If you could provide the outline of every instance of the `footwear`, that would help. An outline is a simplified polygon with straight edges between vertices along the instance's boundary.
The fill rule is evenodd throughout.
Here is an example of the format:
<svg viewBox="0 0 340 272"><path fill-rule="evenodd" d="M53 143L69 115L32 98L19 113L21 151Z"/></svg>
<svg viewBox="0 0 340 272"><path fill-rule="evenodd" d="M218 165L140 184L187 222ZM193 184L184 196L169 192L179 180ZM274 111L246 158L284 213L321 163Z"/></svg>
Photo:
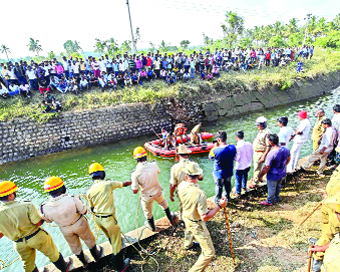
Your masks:
<svg viewBox="0 0 340 272"><path fill-rule="evenodd" d="M241 194L239 193L233 193L233 196L237 199L241 197Z"/></svg>
<svg viewBox="0 0 340 272"><path fill-rule="evenodd" d="M86 269L88 266L88 261L85 256L83 252L82 250L81 253L78 255L75 256L80 260L83 265L83 269L84 268Z"/></svg>
<svg viewBox="0 0 340 272"><path fill-rule="evenodd" d="M313 245L315 245L317 243L318 239L314 238L309 238L309 242Z"/></svg>
<svg viewBox="0 0 340 272"><path fill-rule="evenodd" d="M99 251L96 244L94 247L90 249L90 252L96 262L100 259L103 253L103 249L104 251L103 247L99 246L98 245L99 249Z"/></svg>
<svg viewBox="0 0 340 272"><path fill-rule="evenodd" d="M144 226L149 229L155 232L156 231L156 227L155 226L153 217L150 219L146 219L148 220L144 222Z"/></svg>
<svg viewBox="0 0 340 272"><path fill-rule="evenodd" d="M266 202L268 201L260 201L261 206L262 205L269 206L273 206L273 204L271 203Z"/></svg>
<svg viewBox="0 0 340 272"><path fill-rule="evenodd" d="M247 192L247 188L242 188L242 193L246 193Z"/></svg>
<svg viewBox="0 0 340 272"><path fill-rule="evenodd" d="M119 272L123 272L129 267L130 263L130 259L128 258L126 258L123 262L123 266L117 271Z"/></svg>
<svg viewBox="0 0 340 272"><path fill-rule="evenodd" d="M176 215L173 213L171 213L169 208L165 209L164 211L167 217L171 224L172 225L173 225L173 221L176 219Z"/></svg>
<svg viewBox="0 0 340 272"><path fill-rule="evenodd" d="M70 261L66 263L62 255L62 254L58 253L60 254L58 260L55 262L52 263L61 271L63 272L67 272L70 270L71 264L72 266L73 261L70 257L69 260Z"/></svg>
<svg viewBox="0 0 340 272"><path fill-rule="evenodd" d="M312 271L315 272L319 272L321 269L322 262L321 260L317 260L313 258L312 265Z"/></svg>
<svg viewBox="0 0 340 272"><path fill-rule="evenodd" d="M185 248L185 250L191 250L195 248L199 247L199 243L197 242L193 242L193 243L189 248Z"/></svg>
<svg viewBox="0 0 340 272"><path fill-rule="evenodd" d="M247 187L251 188L249 189L254 189L260 186L256 183L253 183Z"/></svg>

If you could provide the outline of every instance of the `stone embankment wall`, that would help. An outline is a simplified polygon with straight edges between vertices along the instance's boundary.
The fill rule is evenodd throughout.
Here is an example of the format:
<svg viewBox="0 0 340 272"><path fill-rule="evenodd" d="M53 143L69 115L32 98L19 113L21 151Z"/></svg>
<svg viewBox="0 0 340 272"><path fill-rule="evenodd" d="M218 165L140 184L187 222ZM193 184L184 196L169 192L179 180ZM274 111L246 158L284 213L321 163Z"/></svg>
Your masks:
<svg viewBox="0 0 340 272"><path fill-rule="evenodd" d="M47 122L39 124L34 120L19 120L4 122L0 122L0 165L12 161L24 160L28 158L71 149L112 142L124 139L146 135L153 133L152 128L159 132L162 127L170 130L172 127L171 117L167 114L163 105L159 104L152 105L146 104L136 104L132 105L105 108L78 112L71 112L63 113Z"/></svg>

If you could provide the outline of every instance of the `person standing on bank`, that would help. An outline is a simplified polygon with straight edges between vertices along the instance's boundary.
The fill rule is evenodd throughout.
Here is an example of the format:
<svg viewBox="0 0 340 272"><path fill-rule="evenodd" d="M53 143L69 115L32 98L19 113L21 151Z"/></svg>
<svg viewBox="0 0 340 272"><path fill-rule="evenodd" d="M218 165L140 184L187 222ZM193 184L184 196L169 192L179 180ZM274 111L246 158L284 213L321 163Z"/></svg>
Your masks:
<svg viewBox="0 0 340 272"><path fill-rule="evenodd" d="M235 133L237 142L236 148L237 152L235 159L235 177L236 195L238 198L241 194L241 187L243 192L245 192L248 190L246 189L248 178L248 173L250 169L252 162L252 160L253 148L251 143L244 141L244 131L240 130Z"/></svg>
<svg viewBox="0 0 340 272"><path fill-rule="evenodd" d="M88 264L88 263L83 252L80 240L82 239L89 249L95 261L99 260L103 252L103 248L97 249L95 238L86 219L83 215L87 214L87 207L82 203L78 197L66 194L66 188L61 178L54 176L47 179L44 184L44 190L52 196L48 202L41 205L41 210L44 220L49 223L54 222L58 225L60 230L69 246L71 250L83 264L85 268Z"/></svg>
<svg viewBox="0 0 340 272"><path fill-rule="evenodd" d="M178 193L183 205L183 219L186 227L184 241L184 248L188 250L199 245L201 247L202 251L198 259L194 265L188 272L197 272L204 271L215 254L215 250L208 230L205 223L207 221L214 217L219 210L226 207L227 203L227 199L223 197L219 201L217 205L214 209L209 211L207 207L207 199L206 194L200 187L198 183L198 177L203 175L202 169L195 163L189 162L182 171L185 173L185 181L182 181L178 187ZM197 242L193 242L195 238Z"/></svg>
<svg viewBox="0 0 340 272"><path fill-rule="evenodd" d="M216 137L218 142L218 146L212 149L209 154L209 159L214 160L214 168L213 175L215 183L215 203L218 204L222 196L223 190L223 186L225 190L225 195L228 200L230 200L231 184L231 180L233 173L233 166L236 154L236 147L233 145L227 145L227 133L224 131L218 131Z"/></svg>
<svg viewBox="0 0 340 272"><path fill-rule="evenodd" d="M182 171L188 163L191 163L189 159L189 156L192 152L184 145L180 145L180 146L176 148L176 153L179 157L179 162L171 167L170 176L170 199L173 203L174 201L174 194L176 190L176 189L181 182L185 180L185 173ZM182 212L182 204L180 199L178 196L178 191L176 191L179 202L179 214L181 218ZM198 178L199 180L203 180L203 176L199 176Z"/></svg>
<svg viewBox="0 0 340 272"><path fill-rule="evenodd" d="M261 116L256 119L256 125L259 131L253 143L253 147L254 151L253 156L254 169L253 176L253 183L248 187L253 189L257 187L259 182L258 177L261 171L267 155L269 152L271 147L270 146L267 141L267 136L272 132L268 129L267 124L267 120L265 117Z"/></svg>
<svg viewBox="0 0 340 272"><path fill-rule="evenodd" d="M299 111L298 115L300 122L300 123L296 129L296 133L294 137L294 142L291 151L291 159L287 167L287 173L292 173L298 169L296 169L298 164L301 149L303 144L307 141L310 130L310 122L307 118L307 112L305 111Z"/></svg>
<svg viewBox="0 0 340 272"><path fill-rule="evenodd" d="M312 135L313 145L313 152L317 150L320 145L321 138L325 130L322 124L322 121L326 118L325 115L324 110L321 108L319 108L316 112L317 119L313 129Z"/></svg>
<svg viewBox="0 0 340 272"><path fill-rule="evenodd" d="M259 176L259 181L262 181L263 176L267 174L267 180L268 194L267 201L261 201L260 204L263 205L272 206L275 202L279 202L280 200L279 196L281 188L281 185L286 176L286 167L290 160L290 152L288 148L283 146L283 147L279 146L279 137L275 134L268 134L268 141L272 149L268 154L266 160L265 165L262 170Z"/></svg>
<svg viewBox="0 0 340 272"><path fill-rule="evenodd" d="M16 195L17 187L12 181L2 181L0 184L0 199L1 203L0 210L0 239L4 236L13 241L14 247L22 261L25 272L39 272L39 271L35 264L36 250L42 252L61 272L68 272L72 262L72 258L67 264L57 248L50 235L44 229L40 227L44 222L38 211L32 203L28 201L20 202L16 201Z"/></svg>
<svg viewBox="0 0 340 272"><path fill-rule="evenodd" d="M315 161L320 160L320 163L318 171L318 175L321 177L325 177L323 170L326 165L328 156L333 149L335 140L336 140L337 134L335 130L332 126L332 123L330 119L326 118L322 120L322 125L325 131L321 139L320 145L308 158L303 167L304 170L309 171L311 167Z"/></svg>
<svg viewBox="0 0 340 272"><path fill-rule="evenodd" d="M295 134L293 129L291 127L287 126L288 122L288 117L284 116L277 119L277 123L280 128L280 130L278 134L279 140L279 144L280 146L284 146L288 148L288 145L290 141Z"/></svg>
<svg viewBox="0 0 340 272"><path fill-rule="evenodd" d="M113 191L118 188L126 187L131 185L131 181L120 182L116 181L105 181L105 172L103 166L98 163L92 163L89 167L89 175L91 176L94 183L87 191L87 197L89 201L91 209L95 216L94 221L103 232L109 240L112 248L114 269L118 271L123 272L130 265L130 258L123 259L122 243L121 230L115 215L116 210L114 202Z"/></svg>
<svg viewBox="0 0 340 272"><path fill-rule="evenodd" d="M176 217L173 213L171 213L167 202L163 194L163 190L159 182L158 177L160 170L156 162L147 162L147 153L143 147L138 146L134 149L133 154L134 159L137 161L137 165L131 175L132 184L131 188L134 194L137 194L139 189L141 190L141 202L144 214L147 221L145 221L145 226L151 230L156 232L156 227L154 221L152 209L153 201L156 201L163 209L167 217L171 224L172 224Z"/></svg>

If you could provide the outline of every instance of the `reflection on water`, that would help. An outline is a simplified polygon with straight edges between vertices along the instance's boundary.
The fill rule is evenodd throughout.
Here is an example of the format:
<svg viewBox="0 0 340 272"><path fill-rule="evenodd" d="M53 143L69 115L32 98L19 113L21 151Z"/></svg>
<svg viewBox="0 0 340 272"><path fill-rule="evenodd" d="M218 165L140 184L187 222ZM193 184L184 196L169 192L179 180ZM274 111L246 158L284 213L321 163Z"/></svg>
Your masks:
<svg viewBox="0 0 340 272"><path fill-rule="evenodd" d="M132 151L136 145L141 145L154 137L150 136L104 145L35 158L23 162L11 163L0 167L0 180L11 180L16 183L19 188L17 197L22 200L31 200L37 207L49 198L43 190L43 183L46 178L52 175L60 176L64 181L69 192L76 195L85 194L87 189L92 183L87 171L90 164L95 161L103 164L108 178L112 180L123 181L130 180L130 175L136 164L132 157ZM236 144L234 133L240 129L244 130L246 140L252 142L258 132L255 123L256 118L262 115L268 118L268 126L272 132L278 133L279 129L276 124L276 118L285 115L289 117L289 125L295 129L298 123L297 112L303 109L307 110L312 127L315 123L315 111L322 106L326 112L326 116L331 118L333 114L332 108L339 100L338 90L333 91L332 95L325 96L313 101L300 103L293 105L280 107L247 115L243 115L232 119L221 119L202 128L214 133L222 129L226 130L228 134L228 143ZM132 231L136 226L136 208L138 204L138 196L133 194L130 188L114 190L115 201L118 219L123 232ZM171 203L169 197L169 185L170 169L174 162L174 158L167 158L155 157L149 153L148 158L157 162L161 171L159 178L164 190L165 195L172 210L178 210L177 202ZM208 196L214 195L214 184L212 176L213 163L209 161L206 154L200 154L192 157L203 169L205 177L200 183L202 188L206 191ZM52 235L58 248L64 256L68 256L72 253L58 229L44 225L45 229ZM0 259L11 261L17 257L17 253L13 249L12 242L3 237L0 241ZM312 142L309 137L308 142L302 147L301 156L307 156L312 151ZM49 262L47 258L38 252L36 264L40 267L45 265ZM10 267L2 271L22 271L21 262L17 262ZM156 204L154 208L155 218L163 217L163 210ZM138 223L139 227L143 224L144 218L141 209ZM100 243L107 239L102 235L99 239Z"/></svg>

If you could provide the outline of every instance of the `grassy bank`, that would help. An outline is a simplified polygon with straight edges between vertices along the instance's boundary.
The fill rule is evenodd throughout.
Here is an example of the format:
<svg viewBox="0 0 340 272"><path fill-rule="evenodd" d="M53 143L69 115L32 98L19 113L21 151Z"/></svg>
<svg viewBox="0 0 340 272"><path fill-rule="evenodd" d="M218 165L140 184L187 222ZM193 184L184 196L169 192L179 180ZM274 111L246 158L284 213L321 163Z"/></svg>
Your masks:
<svg viewBox="0 0 340 272"><path fill-rule="evenodd" d="M77 95L56 93L55 97L62 102L65 111L89 109L115 105L125 103L148 102L154 103L163 99L173 98L177 99L198 100L202 98L206 99L215 95L253 90L260 91L270 86L277 86L283 90L288 88L298 79L312 79L320 75L326 75L340 69L340 53L329 50L324 51L320 50L316 50L315 55L312 60L304 61L304 68L306 72L297 74L295 71L295 62L284 68L278 67L274 68L270 67L262 70L249 70L246 75L243 72L233 71L226 73L222 73L220 78L212 82L200 81L198 74L196 79L185 83L180 82L174 85L170 86L162 81L156 81L152 83L147 83L142 87L132 87L126 88L112 92L107 91L103 92L97 89ZM0 99L0 121L12 120L19 117L25 117L34 118L42 121L52 117L54 114L49 114L41 115L41 104L42 96L37 91L30 100L19 97L5 99Z"/></svg>
<svg viewBox="0 0 340 272"><path fill-rule="evenodd" d="M327 173L326 178L320 179L312 172L304 174L300 173L293 177L281 193L281 202L272 207L264 207L258 204L260 199L265 197L267 193L258 192L257 196L253 194L237 203L228 204L229 218L236 261L236 266L233 266L228 238L225 226L224 212L219 212L212 220L207 223L217 253L205 271L222 271L263 272L267 271L278 272L306 271L308 242L309 237L319 237L321 233L321 209L317 210L305 223L301 228L299 224L302 220L321 200L322 195L331 173ZM141 244L151 252L158 252L153 257L158 261L161 271L177 272L188 271L197 259L200 253L199 249L187 251L183 249L183 229L177 228L176 232L172 229L158 235L154 238ZM132 251L132 265L129 271L139 272L143 262L138 254ZM144 271L156 271L156 265L152 261L144 266ZM101 271L113 271L108 263ZM259 240L254 239L251 234L253 230Z"/></svg>

